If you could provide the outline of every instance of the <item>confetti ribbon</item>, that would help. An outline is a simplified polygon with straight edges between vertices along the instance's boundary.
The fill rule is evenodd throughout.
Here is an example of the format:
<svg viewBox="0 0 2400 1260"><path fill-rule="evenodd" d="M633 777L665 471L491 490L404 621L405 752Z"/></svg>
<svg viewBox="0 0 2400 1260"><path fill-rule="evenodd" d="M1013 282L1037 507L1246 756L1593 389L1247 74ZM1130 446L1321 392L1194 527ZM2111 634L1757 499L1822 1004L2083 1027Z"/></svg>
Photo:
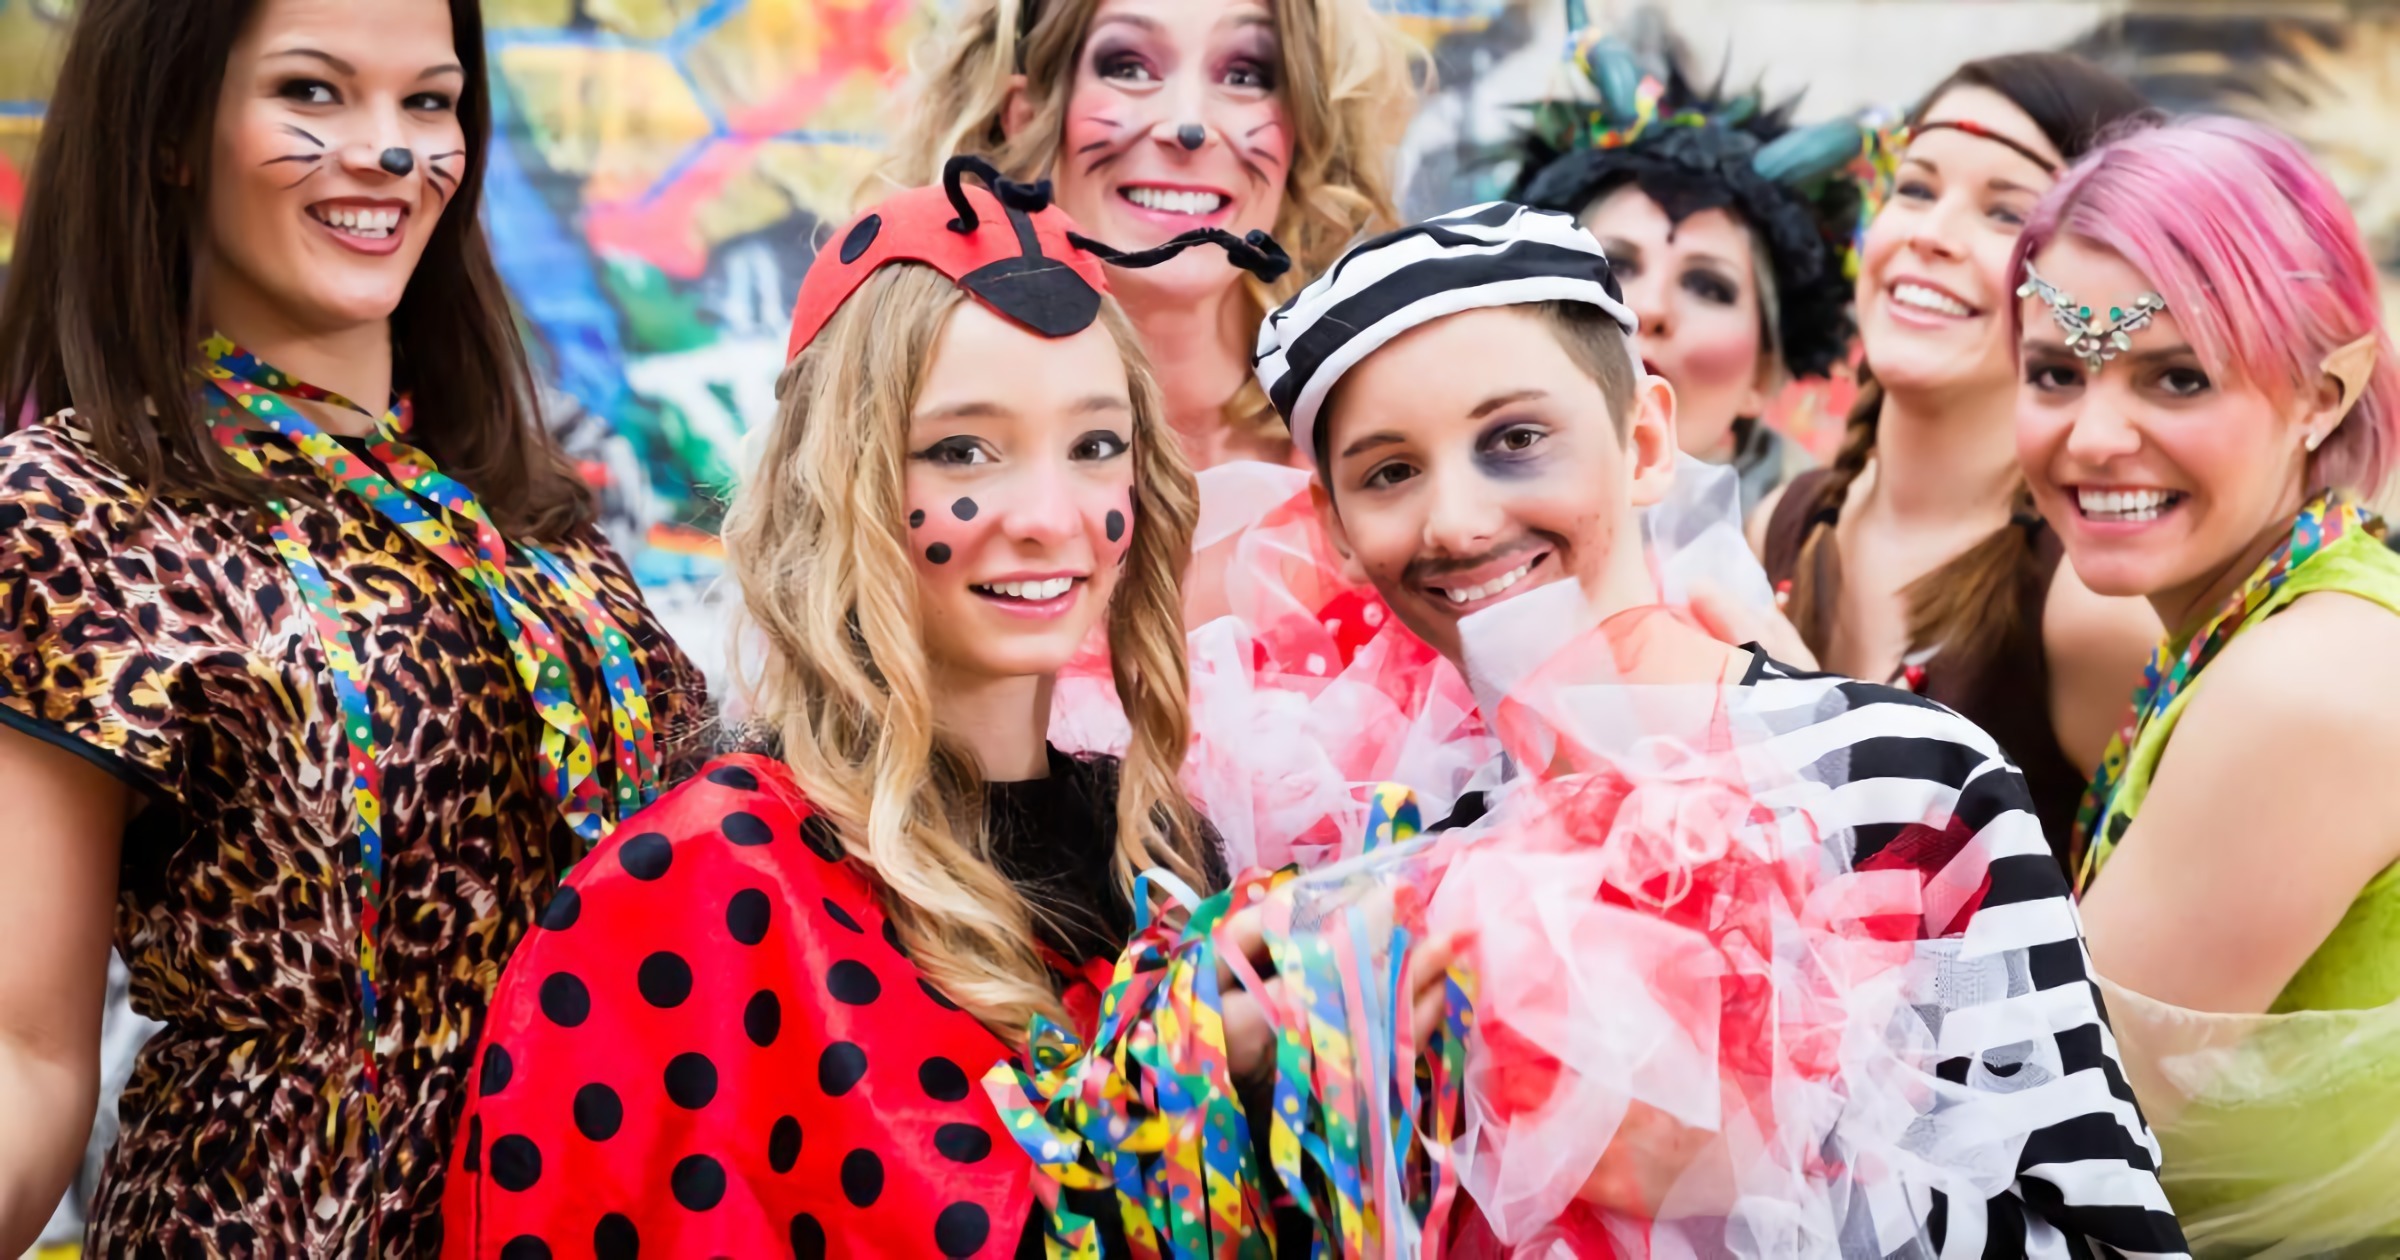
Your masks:
<svg viewBox="0 0 2400 1260"><path fill-rule="evenodd" d="M1141 1260L1262 1260L1276 1255L1274 1203L1286 1193L1316 1225L1311 1257L1365 1258L1416 1255L1428 1233L1437 1238L1457 1182L1447 1162L1459 1112L1472 994L1461 974L1447 978L1444 1026L1420 1049L1408 1029L1407 960L1422 931L1423 907L1412 886L1424 858L1417 805L1405 788L1385 784L1372 794L1363 856L1339 879L1301 879L1293 869L1246 874L1231 890L1193 905L1180 925L1152 915L1150 889L1169 883L1154 873L1137 884L1137 930L1112 977L1090 1045L1047 1019L1033 1024L1031 1072L1003 1063L984 1082L1010 1131L1045 1175L1036 1188L1050 1216L1046 1253L1056 1260L1098 1260L1097 1225L1064 1205L1061 1190L1113 1190L1128 1243ZM1270 1118L1248 1115L1230 1069L1220 965L1256 998L1275 1036ZM1256 906L1263 917L1276 983L1265 983L1221 932L1236 907ZM1274 1182L1267 1181L1253 1145L1262 1119Z"/></svg>

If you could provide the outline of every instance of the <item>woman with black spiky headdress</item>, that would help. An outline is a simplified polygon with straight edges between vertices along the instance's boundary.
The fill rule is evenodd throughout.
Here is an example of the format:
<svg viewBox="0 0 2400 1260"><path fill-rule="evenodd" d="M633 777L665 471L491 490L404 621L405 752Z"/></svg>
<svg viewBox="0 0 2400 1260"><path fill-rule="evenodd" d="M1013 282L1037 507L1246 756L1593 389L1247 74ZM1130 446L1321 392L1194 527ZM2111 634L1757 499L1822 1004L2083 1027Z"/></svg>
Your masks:
<svg viewBox="0 0 2400 1260"><path fill-rule="evenodd" d="M1791 378L1824 376L1847 356L1853 334L1849 261L1862 201L1861 179L1880 152L1880 136L1846 118L1799 130L1790 126L1791 102L1769 107L1755 90L1733 95L1698 84L1677 64L1661 75L1647 75L1630 50L1583 24L1580 4L1569 4L1574 67L1563 90L1535 106L1532 124L1514 146L1520 165L1509 198L1537 207L1574 213L1602 242L1641 324L1639 336L1646 369L1671 381L1677 393L1679 441L1687 453L1737 468L1745 513L1808 463L1799 448L1759 419L1781 385Z"/></svg>

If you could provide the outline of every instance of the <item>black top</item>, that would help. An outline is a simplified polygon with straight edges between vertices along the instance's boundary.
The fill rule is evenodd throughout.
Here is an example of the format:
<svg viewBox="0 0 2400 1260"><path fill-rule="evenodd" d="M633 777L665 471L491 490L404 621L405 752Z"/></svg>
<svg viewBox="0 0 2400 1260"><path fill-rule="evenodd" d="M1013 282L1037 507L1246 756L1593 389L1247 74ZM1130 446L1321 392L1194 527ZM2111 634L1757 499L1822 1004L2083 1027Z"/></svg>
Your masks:
<svg viewBox="0 0 2400 1260"><path fill-rule="evenodd" d="M1041 943L1071 964L1115 956L1123 949L1133 930L1133 909L1111 865L1117 837L1115 810L1120 763L1113 757L1077 758L1050 747L1047 778L985 784L987 818L993 863L1034 907Z"/></svg>

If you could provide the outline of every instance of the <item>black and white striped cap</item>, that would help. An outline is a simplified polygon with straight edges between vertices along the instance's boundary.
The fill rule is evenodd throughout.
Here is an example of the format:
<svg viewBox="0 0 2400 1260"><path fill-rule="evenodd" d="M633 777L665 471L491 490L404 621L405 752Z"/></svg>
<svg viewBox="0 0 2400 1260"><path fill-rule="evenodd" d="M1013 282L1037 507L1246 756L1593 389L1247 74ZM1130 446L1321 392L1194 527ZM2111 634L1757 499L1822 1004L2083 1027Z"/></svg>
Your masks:
<svg viewBox="0 0 2400 1260"><path fill-rule="evenodd" d="M1358 244L1263 322L1254 363L1258 380L1292 432L1296 447L1313 463L1316 457L1314 428L1323 402L1344 374L1376 350L1412 328L1449 315L1489 307L1558 301L1587 303L1605 312L1631 337L1637 326L1599 244L1571 215L1495 201L1439 216Z"/></svg>

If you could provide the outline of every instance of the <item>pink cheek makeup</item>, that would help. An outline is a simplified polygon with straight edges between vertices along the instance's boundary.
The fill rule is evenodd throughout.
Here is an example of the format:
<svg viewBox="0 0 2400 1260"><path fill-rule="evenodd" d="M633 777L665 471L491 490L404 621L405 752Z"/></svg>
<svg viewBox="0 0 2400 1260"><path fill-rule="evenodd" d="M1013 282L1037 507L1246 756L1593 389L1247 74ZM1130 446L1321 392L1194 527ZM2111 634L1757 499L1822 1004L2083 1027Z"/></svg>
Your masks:
<svg viewBox="0 0 2400 1260"><path fill-rule="evenodd" d="M908 520L925 561L937 566L949 564L954 555L953 541L958 541L958 534L948 527L949 520L964 523L973 521L981 510L974 498L962 496L954 500L943 512L943 519L927 532L928 512L922 508L911 510Z"/></svg>

